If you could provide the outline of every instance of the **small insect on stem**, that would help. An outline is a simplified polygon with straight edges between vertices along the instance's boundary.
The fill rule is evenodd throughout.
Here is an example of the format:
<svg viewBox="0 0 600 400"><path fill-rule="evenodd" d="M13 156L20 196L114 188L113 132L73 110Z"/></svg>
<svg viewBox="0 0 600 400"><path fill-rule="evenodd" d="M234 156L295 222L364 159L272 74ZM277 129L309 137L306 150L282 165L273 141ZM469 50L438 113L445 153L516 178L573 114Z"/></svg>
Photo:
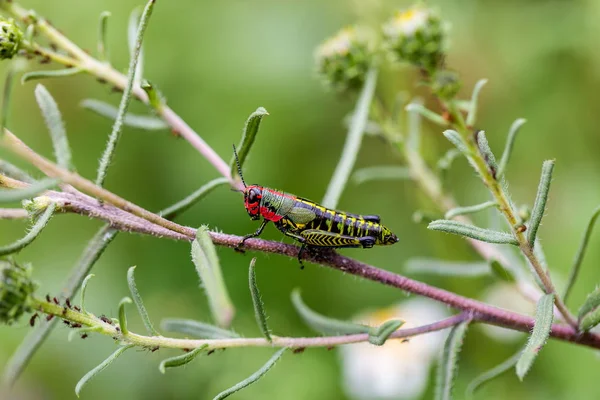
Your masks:
<svg viewBox="0 0 600 400"><path fill-rule="evenodd" d="M241 165L234 145L233 147L238 173L243 185L244 205L251 219L258 220L262 217L262 222L258 229L253 233L246 235L238 245L235 250L241 250L246 240L260 235L270 221L284 234L299 242L301 246L297 258L303 269L303 264L302 260L305 250L323 248L370 248L376 245L391 245L398 242L397 236L381 223L379 216L353 214L326 208L310 200L287 193L257 185L247 185L243 177Z"/></svg>
<svg viewBox="0 0 600 400"><path fill-rule="evenodd" d="M31 317L29 321L30 326L33 327L34 327L36 319L37 319L39 315L37 314L39 313L34 313Z"/></svg>

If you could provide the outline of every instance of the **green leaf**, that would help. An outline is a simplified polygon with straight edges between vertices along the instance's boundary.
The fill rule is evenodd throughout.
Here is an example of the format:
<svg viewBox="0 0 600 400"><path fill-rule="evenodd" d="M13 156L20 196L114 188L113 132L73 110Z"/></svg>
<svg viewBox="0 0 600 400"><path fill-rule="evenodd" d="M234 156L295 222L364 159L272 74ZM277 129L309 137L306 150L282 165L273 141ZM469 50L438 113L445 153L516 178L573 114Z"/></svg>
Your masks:
<svg viewBox="0 0 600 400"><path fill-rule="evenodd" d="M223 178L217 178L210 181L198 189L182 200L160 211L159 213L163 218L171 220L191 207L209 194L218 187L229 183L228 178L221 177Z"/></svg>
<svg viewBox="0 0 600 400"><path fill-rule="evenodd" d="M162 109L166 101L164 97L160 91L150 82L146 80L143 80L141 87L146 93L148 97L148 103L154 110L159 111Z"/></svg>
<svg viewBox="0 0 600 400"><path fill-rule="evenodd" d="M134 276L135 266L133 266L128 269L127 277L129 289L133 300L136 306L148 333L152 336L159 336L159 333L155 329L150 319L147 311L144 305L136 285Z"/></svg>
<svg viewBox="0 0 600 400"><path fill-rule="evenodd" d="M361 146L364 131L368 121L369 112L375 92L377 80L377 70L372 67L367 74L366 79L355 108L353 115L351 126L350 126L341 156L328 186L321 205L331 209L335 209L352 171L359 151Z"/></svg>
<svg viewBox="0 0 600 400"><path fill-rule="evenodd" d="M270 370L281 357L288 348L282 348L275 353L261 368L249 377L230 388L218 394L213 400L222 400L238 391L243 389L259 380L263 376Z"/></svg>
<svg viewBox="0 0 600 400"><path fill-rule="evenodd" d="M510 270L504 266L497 260L492 259L489 261L489 265L495 276L502 280L511 283L516 283L516 278L513 271Z"/></svg>
<svg viewBox="0 0 600 400"><path fill-rule="evenodd" d="M330 318L317 313L303 303L300 292L297 288L291 295L292 303L306 324L310 326L314 330L325 335L341 335L363 333L368 333L371 331L371 327L364 325Z"/></svg>
<svg viewBox="0 0 600 400"><path fill-rule="evenodd" d="M538 229L544 214L550 187L554 165L554 160L546 160L543 164L541 177L533 208L531 214L529 226L527 231L528 233L528 241L531 248L533 248L537 234Z"/></svg>
<svg viewBox="0 0 600 400"><path fill-rule="evenodd" d="M120 347L99 365L90 371L83 377L80 380L76 385L75 392L78 398L80 393L83 388L89 381L115 361L122 353L133 346L132 344Z"/></svg>
<svg viewBox="0 0 600 400"><path fill-rule="evenodd" d="M489 170L494 178L498 177L497 176L498 166L494 155L490 147L486 137L485 132L480 130L476 134L476 139L479 150L483 157L487 165Z"/></svg>
<svg viewBox="0 0 600 400"><path fill-rule="evenodd" d="M119 232L114 230L108 225L104 225L90 241L82 255L75 265L67 280L60 286L64 288L61 293L61 298L72 298L95 263L99 258L106 248L112 241ZM37 350L43 343L59 319L55 318L48 323L38 324L19 346L16 351L9 360L4 370L3 381L9 387L13 385Z"/></svg>
<svg viewBox="0 0 600 400"><path fill-rule="evenodd" d="M120 329L123 335L128 335L129 331L128 331L126 314L125 310L125 306L132 303L132 302L131 298L127 297L125 297L120 301L119 306L119 323Z"/></svg>
<svg viewBox="0 0 600 400"><path fill-rule="evenodd" d="M161 119L153 116L139 115L131 113L127 113L124 117L123 121L123 125L135 128L147 130L160 130L167 129L168 125ZM86 99L81 102L81 106L113 121L118 117L118 109L115 107L103 101L92 99Z"/></svg>
<svg viewBox="0 0 600 400"><path fill-rule="evenodd" d="M469 325L470 321L464 321L453 327L446 340L441 358L438 365L437 374L435 396L435 400L448 400L452 399L453 386L458 366L458 359L459 355L467 329Z"/></svg>
<svg viewBox="0 0 600 400"><path fill-rule="evenodd" d="M103 61L101 62L109 63L109 54L106 36L108 19L111 15L111 12L105 11L100 14L98 36L98 45L97 43L98 60Z"/></svg>
<svg viewBox="0 0 600 400"><path fill-rule="evenodd" d="M56 208L56 204L52 203L47 206L47 207L43 214L36 221L24 237L8 245L0 247L0 256L15 253L19 251L28 245L32 243L46 226L50 220Z"/></svg>
<svg viewBox="0 0 600 400"><path fill-rule="evenodd" d="M455 216L472 214L478 212L494 207L497 207L497 202L493 201L488 201L483 203L471 206L461 207L457 207L450 210L443 216L447 219L451 219L455 217Z"/></svg>
<svg viewBox="0 0 600 400"><path fill-rule="evenodd" d="M590 219L587 224L586 229L581 240L580 245L574 258L570 272L568 282L565 288L563 297L563 301L566 302L572 288L577 279L582 262L587 249L588 243L597 219L600 215L600 206L594 210Z"/></svg>
<svg viewBox="0 0 600 400"><path fill-rule="evenodd" d="M3 173L4 175L17 180L28 183L34 183L35 181L31 176L14 165L4 160L0 159L0 173Z"/></svg>
<svg viewBox="0 0 600 400"><path fill-rule="evenodd" d="M453 130L447 130L443 132L443 134L464 156L469 157L470 157L471 153L459 133Z"/></svg>
<svg viewBox="0 0 600 400"><path fill-rule="evenodd" d="M54 178L45 178L45 179L35 182L22 189L0 189L0 204L20 201L36 197L46 191L56 187L60 181Z"/></svg>
<svg viewBox="0 0 600 400"><path fill-rule="evenodd" d="M600 323L600 288L596 288L594 291L589 294L580 309L578 313L579 327L581 331L586 331L594 327Z"/></svg>
<svg viewBox="0 0 600 400"><path fill-rule="evenodd" d="M238 154L238 158L241 166L243 166L253 144L259 129L263 117L269 114L265 108L259 107L256 111L251 114L247 120L244 127L240 144L236 149ZM231 176L233 177L238 175L235 157L233 157L230 163L231 169Z"/></svg>
<svg viewBox="0 0 600 400"><path fill-rule="evenodd" d="M444 127L449 125L449 122L440 115L428 109L421 104L417 103L411 103L406 106L405 110L410 113L416 113L437 125Z"/></svg>
<svg viewBox="0 0 600 400"><path fill-rule="evenodd" d="M369 336L369 342L374 345L379 346L384 345L387 340L390 336L393 333L405 323L405 321L398 319L390 320L383 323L378 327L374 327L370 329Z"/></svg>
<svg viewBox="0 0 600 400"><path fill-rule="evenodd" d="M87 312L85 308L85 296L87 288L88 285L91 278L95 276L94 274L90 274L85 277L81 286L80 301L80 306L82 313L87 314Z"/></svg>
<svg viewBox="0 0 600 400"><path fill-rule="evenodd" d="M43 116L51 137L57 162L60 167L69 170L73 170L71 152L68 141L64 124L58 107L54 99L48 91L42 84L38 84L35 89L35 96Z"/></svg>
<svg viewBox="0 0 600 400"><path fill-rule="evenodd" d="M353 182L357 185L374 180L391 180L412 179L412 177L409 168L400 166L377 166L373 167L367 167L355 171L352 177Z"/></svg>
<svg viewBox="0 0 600 400"><path fill-rule="evenodd" d="M83 69L76 67L71 68L67 68L58 70L48 70L34 71L28 72L23 74L21 78L21 84L24 84L29 81L43 79L59 78L71 76L76 75L84 71Z"/></svg>
<svg viewBox="0 0 600 400"><path fill-rule="evenodd" d="M14 81L14 75L17 69L13 66L8 68L6 75L2 97L2 105L0 111L0 138L2 138L4 134L4 131L7 126L8 116L10 109L11 100L12 88Z"/></svg>
<svg viewBox="0 0 600 400"><path fill-rule="evenodd" d="M257 284L256 279L255 266L256 258L253 258L250 263L249 272L249 285L255 313L255 317L261 331L267 340L267 341L272 342L272 340L269 329L267 323L267 317Z"/></svg>
<svg viewBox="0 0 600 400"><path fill-rule="evenodd" d="M518 377L522 381L532 365L539 352L545 344L548 338L552 327L554 300L554 294L546 294L540 298L537 304L535 315L535 324L527 344L516 365L516 372Z"/></svg>
<svg viewBox="0 0 600 400"><path fill-rule="evenodd" d="M229 326L236 310L231 302L225 283L223 279L219 260L217 256L215 247L212 241L207 226L202 226L198 229L195 240L192 243L192 260L195 265L202 284L206 292L213 317L218 326L225 327Z"/></svg>
<svg viewBox="0 0 600 400"><path fill-rule="evenodd" d="M208 348L208 344L205 344L182 355L166 359L161 362L159 366L159 370L162 374L166 374L166 368L170 368L182 366L187 364L194 360L199 354Z"/></svg>
<svg viewBox="0 0 600 400"><path fill-rule="evenodd" d="M475 123L478 109L478 101L480 92L483 87L487 84L488 80L486 79L480 79L475 85L472 94L469 110L466 121L466 125L469 127L473 127Z"/></svg>
<svg viewBox="0 0 600 400"><path fill-rule="evenodd" d="M424 274L429 274L445 276L477 277L490 275L490 267L488 263L484 262L471 262L461 261L455 262L438 259L416 258L408 260L405 266L405 272L409 273Z"/></svg>
<svg viewBox="0 0 600 400"><path fill-rule="evenodd" d="M197 321L185 319L165 319L161 321L161 328L166 331L173 332L177 332L194 337L204 339L218 339L239 338L239 335L233 331L222 329L213 325Z"/></svg>
<svg viewBox="0 0 600 400"><path fill-rule="evenodd" d="M140 16L140 7L135 7L131 12L128 23L128 47L131 59L137 58L138 60L134 76L134 86L140 86L143 77L144 63L144 53L142 43L142 39L140 36L141 21ZM150 0L153 2L156 0Z"/></svg>
<svg viewBox="0 0 600 400"><path fill-rule="evenodd" d="M474 396L475 391L479 389L483 385L496 378L512 368L516 364L522 353L523 349L519 349L516 353L506 360L494 367L484 372L471 381L468 386L466 390L466 397L470 399Z"/></svg>
<svg viewBox="0 0 600 400"><path fill-rule="evenodd" d="M101 158L96 180L96 185L102 187L109 167L112 161L121 132L123 123L129 106L132 91L135 83L136 73L142 45L143 36L156 0L149 0L144 9L139 25L137 29L137 33L130 61L127 77L127 83L122 96L117 116L114 123L106 148ZM131 23L132 19L130 19L130 32L131 30Z"/></svg>
<svg viewBox="0 0 600 400"><path fill-rule="evenodd" d="M500 178L504 176L507 166L508 162L512 153L516 136L519 131L521 126L525 124L526 120L522 118L515 120L510 129L503 153L499 164L497 176Z"/></svg>
<svg viewBox="0 0 600 400"><path fill-rule="evenodd" d="M518 245L518 241L512 234L503 232L486 229L463 223L458 221L448 220L437 220L432 222L428 225L428 229L455 234L490 243Z"/></svg>

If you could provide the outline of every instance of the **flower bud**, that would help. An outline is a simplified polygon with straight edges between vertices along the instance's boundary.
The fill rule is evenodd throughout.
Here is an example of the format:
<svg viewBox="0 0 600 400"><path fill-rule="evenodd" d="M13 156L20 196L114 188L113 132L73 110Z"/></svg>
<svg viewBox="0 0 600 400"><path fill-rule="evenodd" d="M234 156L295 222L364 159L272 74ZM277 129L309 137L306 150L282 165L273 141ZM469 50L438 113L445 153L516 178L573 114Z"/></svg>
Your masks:
<svg viewBox="0 0 600 400"><path fill-rule="evenodd" d="M0 322L9 325L16 321L24 312L30 312L32 296L37 286L31 279L31 267L28 265L23 266L18 264L12 260L0 260Z"/></svg>
<svg viewBox="0 0 600 400"><path fill-rule="evenodd" d="M431 10L421 6L414 6L410 9L405 11L398 11L394 17L383 26L384 44L398 60L408 62L425 70L431 74L442 65L444 57L445 38L441 19Z"/></svg>
<svg viewBox="0 0 600 400"><path fill-rule="evenodd" d="M334 36L327 40L317 48L315 55L318 71L320 75L324 77L325 82L339 92L355 91L361 88L365 80L366 74L372 62L372 54L367 36L365 32L353 27L348 27L343 29Z"/></svg>
<svg viewBox="0 0 600 400"><path fill-rule="evenodd" d="M22 40L23 34L21 30L12 19L8 20L0 17L0 59L11 59L17 52L20 46Z"/></svg>

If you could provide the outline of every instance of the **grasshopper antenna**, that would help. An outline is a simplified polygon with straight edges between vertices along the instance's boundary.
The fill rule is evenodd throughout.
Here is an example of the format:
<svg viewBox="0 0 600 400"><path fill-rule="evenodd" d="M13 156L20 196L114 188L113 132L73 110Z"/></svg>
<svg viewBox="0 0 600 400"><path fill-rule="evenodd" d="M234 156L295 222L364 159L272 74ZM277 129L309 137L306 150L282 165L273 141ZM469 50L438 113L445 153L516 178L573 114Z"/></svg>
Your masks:
<svg viewBox="0 0 600 400"><path fill-rule="evenodd" d="M238 173L245 188L246 187L247 187L242 174L242 171L238 155L236 151L235 145L233 145L233 150L236 162L237 168Z"/></svg>

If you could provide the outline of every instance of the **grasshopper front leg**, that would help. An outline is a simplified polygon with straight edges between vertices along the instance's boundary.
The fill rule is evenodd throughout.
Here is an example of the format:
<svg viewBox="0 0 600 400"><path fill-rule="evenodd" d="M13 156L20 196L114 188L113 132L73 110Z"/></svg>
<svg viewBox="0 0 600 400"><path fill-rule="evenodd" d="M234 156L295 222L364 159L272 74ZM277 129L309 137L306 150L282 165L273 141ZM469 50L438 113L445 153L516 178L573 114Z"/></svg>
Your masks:
<svg viewBox="0 0 600 400"><path fill-rule="evenodd" d="M261 224L257 230L253 233L244 236L242 240L240 242L235 248L235 250L239 252L243 252L243 249L244 243L247 239L257 237L262 233L265 227L269 221L265 219L264 218Z"/></svg>

